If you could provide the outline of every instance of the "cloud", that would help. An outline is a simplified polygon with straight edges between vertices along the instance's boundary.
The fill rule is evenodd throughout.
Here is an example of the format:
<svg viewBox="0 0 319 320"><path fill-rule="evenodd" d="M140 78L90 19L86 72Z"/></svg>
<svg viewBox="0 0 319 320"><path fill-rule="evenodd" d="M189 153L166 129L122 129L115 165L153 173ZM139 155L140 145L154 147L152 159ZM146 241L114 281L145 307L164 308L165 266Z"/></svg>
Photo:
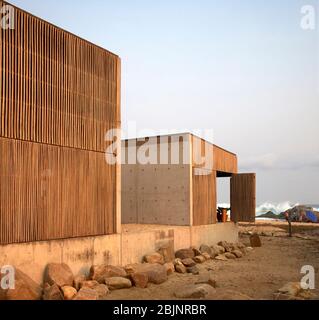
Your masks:
<svg viewBox="0 0 319 320"><path fill-rule="evenodd" d="M278 156L272 153L261 155L254 157L239 159L239 168L246 170L298 170L306 168L319 168L319 155L303 154L298 154L282 155Z"/></svg>

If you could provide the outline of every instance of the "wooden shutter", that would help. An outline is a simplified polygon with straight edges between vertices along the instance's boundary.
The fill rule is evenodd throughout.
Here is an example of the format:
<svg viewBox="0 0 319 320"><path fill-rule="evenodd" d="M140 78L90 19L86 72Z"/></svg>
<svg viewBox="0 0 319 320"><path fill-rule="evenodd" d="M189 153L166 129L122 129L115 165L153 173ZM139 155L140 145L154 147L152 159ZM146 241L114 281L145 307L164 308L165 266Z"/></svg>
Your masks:
<svg viewBox="0 0 319 320"><path fill-rule="evenodd" d="M235 222L255 222L256 198L256 176L253 172L249 174L233 174L231 178L231 220Z"/></svg>

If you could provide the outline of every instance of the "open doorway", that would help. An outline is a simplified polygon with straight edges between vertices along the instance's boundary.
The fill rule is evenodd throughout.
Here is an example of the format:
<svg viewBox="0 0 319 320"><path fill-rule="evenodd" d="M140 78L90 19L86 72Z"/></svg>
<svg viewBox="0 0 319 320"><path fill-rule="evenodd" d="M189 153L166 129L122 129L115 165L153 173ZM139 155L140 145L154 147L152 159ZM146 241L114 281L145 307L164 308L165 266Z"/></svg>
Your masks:
<svg viewBox="0 0 319 320"><path fill-rule="evenodd" d="M217 183L216 187L217 207L217 222L220 223L230 221L230 188L230 181L231 175L221 172L217 172Z"/></svg>

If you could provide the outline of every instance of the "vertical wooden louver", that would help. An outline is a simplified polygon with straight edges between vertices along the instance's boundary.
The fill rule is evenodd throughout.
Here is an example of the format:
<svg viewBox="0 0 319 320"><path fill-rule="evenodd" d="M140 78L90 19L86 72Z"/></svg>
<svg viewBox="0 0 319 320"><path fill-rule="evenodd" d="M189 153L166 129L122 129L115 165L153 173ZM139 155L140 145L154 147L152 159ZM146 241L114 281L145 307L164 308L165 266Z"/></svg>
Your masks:
<svg viewBox="0 0 319 320"><path fill-rule="evenodd" d="M13 30L0 29L0 175L0 244L108 234L115 232L117 195L116 188L118 171L115 165L106 164L104 152L106 148L105 133L112 128L120 128L120 61L119 57L25 12L15 7L15 21ZM0 1L0 6L6 3Z"/></svg>

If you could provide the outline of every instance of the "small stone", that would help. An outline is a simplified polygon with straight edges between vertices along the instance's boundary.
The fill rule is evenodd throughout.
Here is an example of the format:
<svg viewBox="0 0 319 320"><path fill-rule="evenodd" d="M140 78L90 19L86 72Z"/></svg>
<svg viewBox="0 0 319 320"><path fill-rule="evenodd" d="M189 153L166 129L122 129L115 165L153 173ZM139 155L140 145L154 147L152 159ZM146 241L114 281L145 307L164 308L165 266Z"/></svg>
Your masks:
<svg viewBox="0 0 319 320"><path fill-rule="evenodd" d="M198 256L202 254L202 252L196 248L193 247L192 249L194 253L195 256Z"/></svg>
<svg viewBox="0 0 319 320"><path fill-rule="evenodd" d="M250 241L251 247L260 247L262 246L260 238L258 234L256 233L252 234L250 237Z"/></svg>
<svg viewBox="0 0 319 320"><path fill-rule="evenodd" d="M207 253L203 252L205 253L202 253L201 257L202 255L205 259L206 260L210 260L211 258L211 256Z"/></svg>
<svg viewBox="0 0 319 320"><path fill-rule="evenodd" d="M63 300L63 295L58 285L54 283L52 286L46 286L44 290L43 300Z"/></svg>
<svg viewBox="0 0 319 320"><path fill-rule="evenodd" d="M182 264L183 265L175 265L175 269L177 273L181 273L183 274L187 272L187 271L186 267Z"/></svg>
<svg viewBox="0 0 319 320"><path fill-rule="evenodd" d="M205 252L209 254L211 257L212 253L212 250L210 246L203 244L200 246L200 252L204 253Z"/></svg>
<svg viewBox="0 0 319 320"><path fill-rule="evenodd" d="M187 272L188 273L192 273L193 275L197 275L199 274L199 270L197 266L195 265L196 266L188 267L186 268Z"/></svg>
<svg viewBox="0 0 319 320"><path fill-rule="evenodd" d="M217 255L225 253L225 248L222 246L217 245L213 245L212 248L217 254Z"/></svg>
<svg viewBox="0 0 319 320"><path fill-rule="evenodd" d="M218 245L223 247L225 250L225 252L231 252L232 250L231 246L228 242L224 241L220 241L218 244Z"/></svg>
<svg viewBox="0 0 319 320"><path fill-rule="evenodd" d="M216 260L224 261L227 261L227 259L225 255L226 254L221 254L215 257Z"/></svg>
<svg viewBox="0 0 319 320"><path fill-rule="evenodd" d="M120 277L111 277L105 279L105 283L110 290L116 290L120 289L131 288L132 286L132 284L130 280L126 278Z"/></svg>
<svg viewBox="0 0 319 320"><path fill-rule="evenodd" d="M136 287L141 288L146 288L148 285L148 274L146 273L141 272L137 272L132 274L131 273L131 278L132 282Z"/></svg>
<svg viewBox="0 0 319 320"><path fill-rule="evenodd" d="M231 252L233 253L231 254L234 254L237 258L241 258L243 255L241 251L239 250L235 250Z"/></svg>
<svg viewBox="0 0 319 320"><path fill-rule="evenodd" d="M152 253L154 254L146 255L144 258L144 260L146 263L155 264L155 263L164 264L164 259L162 255L158 253Z"/></svg>
<svg viewBox="0 0 319 320"><path fill-rule="evenodd" d="M197 263L202 263L206 261L206 258L202 255L198 256L197 256L192 259Z"/></svg>
<svg viewBox="0 0 319 320"><path fill-rule="evenodd" d="M99 301L100 300L101 300L105 298L109 293L109 291L108 287L104 284L97 283L99 284L93 288L92 289L97 293Z"/></svg>
<svg viewBox="0 0 319 320"><path fill-rule="evenodd" d="M182 262L185 267L192 267L196 265L195 261L194 260L190 258L185 258L187 259L183 259Z"/></svg>
<svg viewBox="0 0 319 320"><path fill-rule="evenodd" d="M174 261L174 265L176 266L177 265L183 265L182 260L180 258L176 258Z"/></svg>
<svg viewBox="0 0 319 320"><path fill-rule="evenodd" d="M81 287L80 284L88 279L85 278L87 277L83 275L78 275L74 277L73 286L77 291L79 291Z"/></svg>
<svg viewBox="0 0 319 320"><path fill-rule="evenodd" d="M130 272L128 273L131 274L137 272L145 272L148 274L149 282L152 283L156 284L160 284L166 281L167 281L167 275L166 268L162 265L158 264L154 264L144 263L142 264L133 264L125 267L125 269Z"/></svg>
<svg viewBox="0 0 319 320"><path fill-rule="evenodd" d="M52 263L48 264L46 269L44 282L49 284L51 286L55 284L57 284L60 288L64 286L73 286L74 275L73 275L72 271L68 265L64 263L58 264L60 263Z"/></svg>
<svg viewBox="0 0 319 320"><path fill-rule="evenodd" d="M247 253L248 253L254 250L253 247L246 247L245 249Z"/></svg>
<svg viewBox="0 0 319 320"><path fill-rule="evenodd" d="M64 300L73 300L73 299L76 295L77 294L77 290L73 287L68 286L64 286L63 288L62 286L62 289Z"/></svg>
<svg viewBox="0 0 319 320"><path fill-rule="evenodd" d="M166 269L167 275L170 275L174 273L175 271L175 267L173 263L171 262L167 262L169 263L165 263L164 266Z"/></svg>
<svg viewBox="0 0 319 320"><path fill-rule="evenodd" d="M177 288L175 292L174 293L175 297L182 299L187 299L189 298L198 299L207 297L208 295L215 294L216 290L211 286L207 284L191 284L189 285L182 286L178 288Z"/></svg>
<svg viewBox="0 0 319 320"><path fill-rule="evenodd" d="M88 281L84 281L79 284L79 286L80 288L85 287L93 289L95 287L100 283L94 280L86 280Z"/></svg>
<svg viewBox="0 0 319 320"><path fill-rule="evenodd" d="M239 249L243 249L247 247L241 242L239 242L238 241L237 246Z"/></svg>
<svg viewBox="0 0 319 320"><path fill-rule="evenodd" d="M175 257L178 258L183 259L181 260L188 258L192 258L190 259L194 258L195 255L193 250L191 249L181 249L177 251L176 250Z"/></svg>
<svg viewBox="0 0 319 320"><path fill-rule="evenodd" d="M226 252L225 255L226 258L229 259L236 259L236 258L235 254L228 252Z"/></svg>
<svg viewBox="0 0 319 320"><path fill-rule="evenodd" d="M99 298L99 297L98 293L94 290L90 288L86 287L82 287L84 288L81 288L75 297L74 300L98 300Z"/></svg>
<svg viewBox="0 0 319 320"><path fill-rule="evenodd" d="M105 278L116 277L126 277L127 275L126 270L125 272L124 268L110 265L93 265L90 269L90 279L98 281L98 282L103 284Z"/></svg>

